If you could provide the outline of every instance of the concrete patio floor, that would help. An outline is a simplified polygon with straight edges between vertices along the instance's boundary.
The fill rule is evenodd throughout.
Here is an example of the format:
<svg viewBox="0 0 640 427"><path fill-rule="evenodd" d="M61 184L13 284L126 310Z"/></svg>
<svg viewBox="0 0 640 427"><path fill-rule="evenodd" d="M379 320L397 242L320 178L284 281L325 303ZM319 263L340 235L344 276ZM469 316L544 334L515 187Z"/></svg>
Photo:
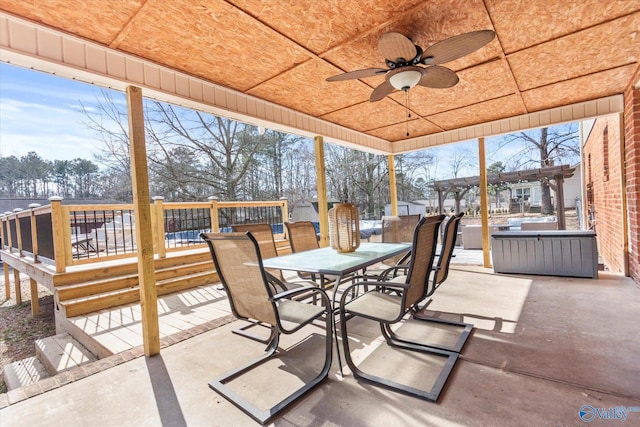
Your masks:
<svg viewBox="0 0 640 427"><path fill-rule="evenodd" d="M278 426L498 426L583 425L579 412L582 407L591 425L614 425L622 420L603 419L611 408L640 408L640 329L637 325L640 312L640 288L628 278L602 272L599 280L536 276L496 275L483 267L453 266L448 281L437 291L426 312L432 315L473 323L475 327L437 403L427 402L355 380L346 367L344 379L338 376L336 357L329 378L285 411L271 423ZM230 333L240 322L233 321L163 348L160 355L152 358L137 357L30 398L13 403L0 410L0 426L157 426L226 426L257 425L251 419L208 387L208 381L262 352L264 345ZM304 369L318 367L322 353L322 327L313 325L303 332L312 332L311 338L300 341L308 333L301 333L281 338L282 358L264 367L251 383L241 384L242 391L265 405L290 388L306 380ZM404 373L409 381L425 384L429 382L438 364L426 356L394 352L381 343L377 326L355 318L348 323L355 357L367 363L371 369ZM629 412L625 425L640 425L640 412ZM418 329L412 323L402 327L413 333Z"/></svg>

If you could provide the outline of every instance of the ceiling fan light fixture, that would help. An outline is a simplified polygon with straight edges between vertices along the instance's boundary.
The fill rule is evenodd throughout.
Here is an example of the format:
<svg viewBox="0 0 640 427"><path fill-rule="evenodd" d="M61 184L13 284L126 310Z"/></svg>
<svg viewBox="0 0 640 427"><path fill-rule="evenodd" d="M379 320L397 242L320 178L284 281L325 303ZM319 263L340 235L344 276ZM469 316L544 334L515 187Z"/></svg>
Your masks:
<svg viewBox="0 0 640 427"><path fill-rule="evenodd" d="M419 82L422 77L422 72L415 70L407 70L396 73L389 78L389 83L396 89L405 91L410 89L415 86Z"/></svg>

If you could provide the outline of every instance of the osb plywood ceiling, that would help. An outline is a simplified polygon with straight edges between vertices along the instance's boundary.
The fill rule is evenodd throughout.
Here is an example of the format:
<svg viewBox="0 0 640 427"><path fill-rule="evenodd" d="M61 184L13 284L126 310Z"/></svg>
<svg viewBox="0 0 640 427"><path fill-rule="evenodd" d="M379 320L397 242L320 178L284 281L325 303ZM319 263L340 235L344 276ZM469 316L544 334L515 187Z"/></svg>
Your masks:
<svg viewBox="0 0 640 427"><path fill-rule="evenodd" d="M2 0L0 10L203 79L360 132L391 141L405 140L408 126L411 138L618 94L638 79L640 54L640 0L552 0L536 1L482 0L336 0L330 1L216 0L127 0L97 1L75 0ZM368 101L371 91L384 80L382 76L332 83L325 80L329 76L365 68L386 68L377 48L378 37L387 32L399 32L424 49L448 37L483 29L495 30L496 38L478 51L444 65L456 72L461 81L451 89L434 89L418 86L410 90L411 118L407 121L404 92L396 92L375 104Z"/></svg>

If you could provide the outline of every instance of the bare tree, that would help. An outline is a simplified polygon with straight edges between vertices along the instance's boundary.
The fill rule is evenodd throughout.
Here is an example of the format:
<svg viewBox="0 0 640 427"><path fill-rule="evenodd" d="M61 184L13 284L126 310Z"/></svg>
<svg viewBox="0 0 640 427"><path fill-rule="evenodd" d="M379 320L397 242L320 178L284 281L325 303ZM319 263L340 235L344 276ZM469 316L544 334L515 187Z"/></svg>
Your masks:
<svg viewBox="0 0 640 427"><path fill-rule="evenodd" d="M515 149L510 157L510 170L515 170L525 168L554 166L562 163L575 164L579 159L580 152L577 123L571 124L511 134L504 137L498 142L498 149L508 148L512 150ZM546 215L554 213L551 199L551 189L553 185L548 179L542 179L541 184L541 212Z"/></svg>
<svg viewBox="0 0 640 427"><path fill-rule="evenodd" d="M341 201L348 201L355 204L368 215L374 214L376 210L383 206L385 201L380 200L376 195L380 187L386 185L388 190L388 172L386 168L386 157L362 152L344 147L328 144L326 152L326 166L328 182L327 186L328 196ZM379 200L377 206L375 200Z"/></svg>
<svg viewBox="0 0 640 427"><path fill-rule="evenodd" d="M307 202L317 197L317 184L315 172L315 155L313 141L307 139L303 139L298 141L292 149L286 151L283 155L283 163L284 183L283 194L287 195L293 206L298 202L306 201Z"/></svg>
<svg viewBox="0 0 640 427"><path fill-rule="evenodd" d="M199 199L214 194L228 200L236 200L245 196L240 191L242 182L253 160L263 148L266 142L258 136L255 127L250 127L238 122L198 111L186 109L155 101L145 100L145 125L150 173L154 178L154 191L168 191L177 201ZM103 143L102 152L95 158L110 170L119 173L124 177L130 176L126 103L110 92L103 91L102 99L97 100L95 105L83 107L88 126L95 131Z"/></svg>
<svg viewBox="0 0 640 427"><path fill-rule="evenodd" d="M470 149L458 145L454 148L450 158L449 164L451 173L453 178L458 178L460 174L464 171L469 168L476 167L477 165L476 159Z"/></svg>
<svg viewBox="0 0 640 427"><path fill-rule="evenodd" d="M126 99L124 93L102 90L101 92L102 98L97 98L95 105L82 105L82 111L86 118L84 124L93 131L102 143L101 147L98 147L98 152L95 156L96 161L114 173L121 174L127 186L131 187L128 126Z"/></svg>

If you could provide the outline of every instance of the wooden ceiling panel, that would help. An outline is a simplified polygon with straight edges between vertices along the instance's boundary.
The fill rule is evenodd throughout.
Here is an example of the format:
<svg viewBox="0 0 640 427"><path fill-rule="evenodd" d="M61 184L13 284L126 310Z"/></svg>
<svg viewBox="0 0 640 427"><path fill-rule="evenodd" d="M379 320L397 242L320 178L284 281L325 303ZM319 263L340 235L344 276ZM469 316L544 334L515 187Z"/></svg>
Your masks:
<svg viewBox="0 0 640 427"><path fill-rule="evenodd" d="M621 66L637 62L640 58L640 12L634 14L539 45L535 47L518 52L507 57L520 90L527 90Z"/></svg>
<svg viewBox="0 0 640 427"><path fill-rule="evenodd" d="M107 45L111 43L134 15L138 12L145 0L118 0L110 1L108 7L98 7L94 1L80 0L1 0L0 9L25 18L48 25L79 36Z"/></svg>
<svg viewBox="0 0 640 427"><path fill-rule="evenodd" d="M410 90L411 109L423 117L445 111L453 110L469 104L473 104L515 93L516 87L505 60L491 62L459 72L458 75L460 79L459 83L454 87L445 89L435 89L416 86ZM405 97L399 91L396 99L400 102Z"/></svg>
<svg viewBox="0 0 640 427"><path fill-rule="evenodd" d="M368 98L371 88L357 80L337 83L326 82L325 76L340 73L335 68L325 62L318 59L312 59L250 90L249 94L266 99L281 105L316 116L320 116L351 105L354 99Z"/></svg>
<svg viewBox="0 0 640 427"><path fill-rule="evenodd" d="M429 116L427 119L446 130L455 129L478 124L495 120L502 118L512 117L526 112L519 97L514 95L510 95L502 98L492 100L446 112Z"/></svg>
<svg viewBox="0 0 640 427"><path fill-rule="evenodd" d="M120 45L121 49L196 75L237 90L244 91L292 67L309 59L309 55L300 47L273 31L265 27L253 18L224 2L195 3L189 0L173 0L163 4L164 7L151 8L122 41ZM158 23L171 22L159 28Z"/></svg>
<svg viewBox="0 0 640 427"><path fill-rule="evenodd" d="M369 134L393 142L403 140L409 137L413 138L430 134L436 133L442 130L442 129L425 119L412 119L407 122L404 122L367 132ZM408 131L409 136L406 135Z"/></svg>
<svg viewBox="0 0 640 427"><path fill-rule="evenodd" d="M321 118L347 127L351 127L358 131L365 132L405 121L406 115L405 108L390 99L386 98L378 102L372 103L368 101L322 116Z"/></svg>
<svg viewBox="0 0 640 427"><path fill-rule="evenodd" d="M38 22L47 28L36 29L24 21L2 30L4 44L13 50L10 55L22 55L23 65L58 73L59 63L41 65L29 58L50 60L54 57L38 49L64 49L69 33L105 46L108 55L129 64L117 55L124 53L168 68L167 77L176 71L217 83L220 97L237 95L223 89L229 88L302 113L338 126L337 135L343 127L392 141L406 139L405 95L399 91L377 103L368 102L371 91L385 79L380 75L359 80L328 83L326 77L369 67L387 68L376 46L380 35L392 31L406 35L423 48L453 36L481 29L495 29L498 38L475 52L444 65L459 73L460 83L449 89L413 88L410 93L410 109L416 114L410 124L411 138L562 105L621 93L640 70L640 0L561 0L527 1L487 0L301 0L293 2L254 0L116 0L106 1L66 0L1 0L0 11L6 11L11 18ZM72 59L62 58L72 64L69 73L75 79L85 57L80 50ZM241 117L246 113L221 102L221 109ZM115 78L116 82L132 73L110 71L105 79ZM87 65L89 82L92 73L101 76L106 71ZM131 83L153 88L139 78L131 77ZM47 43L38 44L36 38L45 35ZM20 43L11 44L9 33ZM363 133L352 139L368 139Z"/></svg>
<svg viewBox="0 0 640 427"><path fill-rule="evenodd" d="M632 64L614 69L605 71L592 75L562 82L536 89L523 92L522 96L528 111L532 112L555 107L599 98L614 93L629 82L633 75L636 67Z"/></svg>
<svg viewBox="0 0 640 427"><path fill-rule="evenodd" d="M486 0L487 7L491 15L502 46L507 54L573 33L581 30L625 15L640 10L640 2L627 0L590 0L572 1L562 0L522 1Z"/></svg>
<svg viewBox="0 0 640 427"><path fill-rule="evenodd" d="M379 0L368 0L350 1L342 0L334 1L300 0L292 2L266 2L259 0L231 0L229 1L262 21L267 22L277 31L283 34L317 54L320 54L337 45L357 37L373 28L393 20L411 10L414 6L423 2L423 0L410 0L387 2L383 2Z"/></svg>

